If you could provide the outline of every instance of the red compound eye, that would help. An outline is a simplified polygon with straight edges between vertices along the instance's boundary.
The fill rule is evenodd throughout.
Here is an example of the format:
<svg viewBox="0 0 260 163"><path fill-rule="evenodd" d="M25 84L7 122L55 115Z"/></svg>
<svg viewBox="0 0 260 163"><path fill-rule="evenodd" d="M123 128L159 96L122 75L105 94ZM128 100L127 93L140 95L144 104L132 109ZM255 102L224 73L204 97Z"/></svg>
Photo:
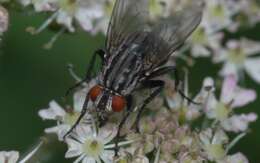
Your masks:
<svg viewBox="0 0 260 163"><path fill-rule="evenodd" d="M121 112L124 108L126 104L126 101L124 97L115 95L112 97L112 108L114 112Z"/></svg>
<svg viewBox="0 0 260 163"><path fill-rule="evenodd" d="M100 94L103 90L103 88L98 85L94 85L96 86L92 87L90 91L89 90L90 98L92 101L95 101L96 99Z"/></svg>

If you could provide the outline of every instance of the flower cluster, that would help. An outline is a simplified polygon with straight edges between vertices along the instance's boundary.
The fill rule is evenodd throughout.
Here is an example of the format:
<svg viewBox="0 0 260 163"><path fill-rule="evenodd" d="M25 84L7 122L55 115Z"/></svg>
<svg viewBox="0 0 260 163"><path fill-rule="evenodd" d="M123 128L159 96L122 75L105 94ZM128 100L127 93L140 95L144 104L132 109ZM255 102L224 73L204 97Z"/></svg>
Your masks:
<svg viewBox="0 0 260 163"><path fill-rule="evenodd" d="M237 85L237 79L233 76L229 76L224 79L220 97L216 98L215 91L214 81L211 77L206 77L198 94L194 96L193 100L201 104L193 104L182 98L175 88L174 81L167 77L165 78L166 84L166 89L164 95L156 98L147 108L147 114L143 116L140 122L139 127L140 132L136 132L133 126L136 114L135 111L125 124L122 134L118 143L119 151L118 156L115 155L115 151L118 126L118 118L122 118L122 116L117 117L117 120L112 118L101 128L96 125L95 116L90 113L85 115L84 119L71 134L72 135L64 140L68 145L68 150L65 156L66 158L77 157L76 162L90 163L103 161L107 163L118 162L154 162L158 163L179 162L198 162L210 161L222 163L248 162L247 158L241 153L229 154L230 149L242 138L247 134L249 123L254 122L257 118L256 113L240 114L235 113L236 108L243 107L256 99L256 94L254 90L242 88ZM86 97L81 92L88 92L89 86L88 85L82 90L77 91L74 95L74 109L62 109L56 102L52 101L49 108L45 109L39 111L39 115L44 119L50 119L57 120L58 125L52 128L44 130L47 133L57 133L60 140L68 130L76 121L79 115L78 107L83 105L82 97ZM188 93L187 78L184 85L184 92ZM231 132L238 135L232 139L227 136ZM154 158L147 157L152 153ZM198 125L194 125L195 121Z"/></svg>

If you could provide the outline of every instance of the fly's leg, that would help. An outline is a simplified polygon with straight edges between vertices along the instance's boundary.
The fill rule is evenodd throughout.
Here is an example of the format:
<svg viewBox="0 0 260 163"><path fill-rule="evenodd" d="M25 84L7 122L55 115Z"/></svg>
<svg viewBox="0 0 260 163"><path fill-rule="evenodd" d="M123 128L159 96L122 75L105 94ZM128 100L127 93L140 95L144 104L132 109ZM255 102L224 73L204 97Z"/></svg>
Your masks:
<svg viewBox="0 0 260 163"><path fill-rule="evenodd" d="M80 115L77 120L70 129L63 137L64 140L77 126L85 115L87 111L89 99L89 95L87 95L83 105L82 111L81 111Z"/></svg>
<svg viewBox="0 0 260 163"><path fill-rule="evenodd" d="M104 54L105 54L104 50L100 49L96 51L95 52L94 54L93 54L88 67L87 68L86 74L84 79L81 81L77 83L73 86L69 88L66 92L65 96L68 96L70 93L71 92L75 89L82 85L84 82L88 82L91 79L94 66L95 66L97 55L101 58L103 64L104 60Z"/></svg>
<svg viewBox="0 0 260 163"><path fill-rule="evenodd" d="M148 97L144 100L142 105L139 110L134 124L133 126L136 130L139 134L140 133L139 126L139 124L142 112L143 112L147 104L153 100L157 95L159 95L163 88L164 88L165 82L161 80L148 80L143 83L143 86L148 89L154 89L149 96L150 97Z"/></svg>
<svg viewBox="0 0 260 163"><path fill-rule="evenodd" d="M117 134L115 138L116 138L115 141L115 156L118 156L119 147L118 146L120 136L121 130L127 119L132 111L132 96L128 96L127 99L127 112L122 119L118 127Z"/></svg>
<svg viewBox="0 0 260 163"><path fill-rule="evenodd" d="M196 102L195 102L190 98L183 93L179 88L180 81L177 68L174 66L166 66L168 67L163 67L151 73L148 77L148 79L152 79L152 78L166 74L170 72L173 72L174 73L175 83L175 90L185 99L190 103L192 103L197 105L201 104Z"/></svg>

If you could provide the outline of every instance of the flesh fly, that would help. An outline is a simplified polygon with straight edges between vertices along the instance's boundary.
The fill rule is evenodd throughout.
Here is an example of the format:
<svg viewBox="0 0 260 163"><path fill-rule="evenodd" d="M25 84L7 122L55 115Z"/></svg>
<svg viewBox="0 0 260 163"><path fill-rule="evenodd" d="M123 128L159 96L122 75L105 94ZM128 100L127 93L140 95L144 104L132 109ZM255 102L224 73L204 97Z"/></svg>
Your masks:
<svg viewBox="0 0 260 163"><path fill-rule="evenodd" d="M65 136L67 136L77 125L86 113L88 109L88 105L90 100L94 103L100 124L104 123L113 112L124 112L124 116L119 123L118 132L118 137L120 134L120 130L128 117L133 112L132 101L132 96L133 92L143 89L148 89L152 90L149 96L144 98L142 105L138 108L138 112L135 124L137 127L142 112L147 104L160 93L164 86L164 81L158 79L158 77L172 71L176 72L176 66L165 66L173 52L181 46L190 34L194 31L201 21L202 13L202 5L193 1L187 8L166 18L163 18L154 23L149 22L149 0L116 0L108 29L104 50L98 50L93 56L87 71L86 79L81 82L89 82L97 56L101 56L102 64L101 69L97 76L97 84L91 88L86 97L81 114L77 121L71 129Z"/></svg>

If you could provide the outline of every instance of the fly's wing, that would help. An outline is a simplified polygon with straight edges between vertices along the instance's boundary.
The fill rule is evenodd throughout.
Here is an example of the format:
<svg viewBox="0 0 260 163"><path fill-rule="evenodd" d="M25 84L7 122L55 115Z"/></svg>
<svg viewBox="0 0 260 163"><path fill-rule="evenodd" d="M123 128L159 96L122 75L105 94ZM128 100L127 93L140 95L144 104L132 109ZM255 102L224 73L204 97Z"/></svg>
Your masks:
<svg viewBox="0 0 260 163"><path fill-rule="evenodd" d="M113 55L114 54L116 50L120 49L120 45L121 46L128 41L133 40L133 37L139 33L143 33L141 32L145 29L148 12L148 1L150 0L116 0L107 33L106 48L107 51L109 56ZM139 37L141 36L136 36Z"/></svg>
<svg viewBox="0 0 260 163"><path fill-rule="evenodd" d="M145 47L145 54L146 52L145 60L145 64L147 68L154 68L159 66L167 61L169 57L176 49L182 45L187 38L196 28L200 22L202 17L203 5L199 3L194 2L194 3L170 17L160 20L158 24L153 27L146 40L144 43L143 47Z"/></svg>

